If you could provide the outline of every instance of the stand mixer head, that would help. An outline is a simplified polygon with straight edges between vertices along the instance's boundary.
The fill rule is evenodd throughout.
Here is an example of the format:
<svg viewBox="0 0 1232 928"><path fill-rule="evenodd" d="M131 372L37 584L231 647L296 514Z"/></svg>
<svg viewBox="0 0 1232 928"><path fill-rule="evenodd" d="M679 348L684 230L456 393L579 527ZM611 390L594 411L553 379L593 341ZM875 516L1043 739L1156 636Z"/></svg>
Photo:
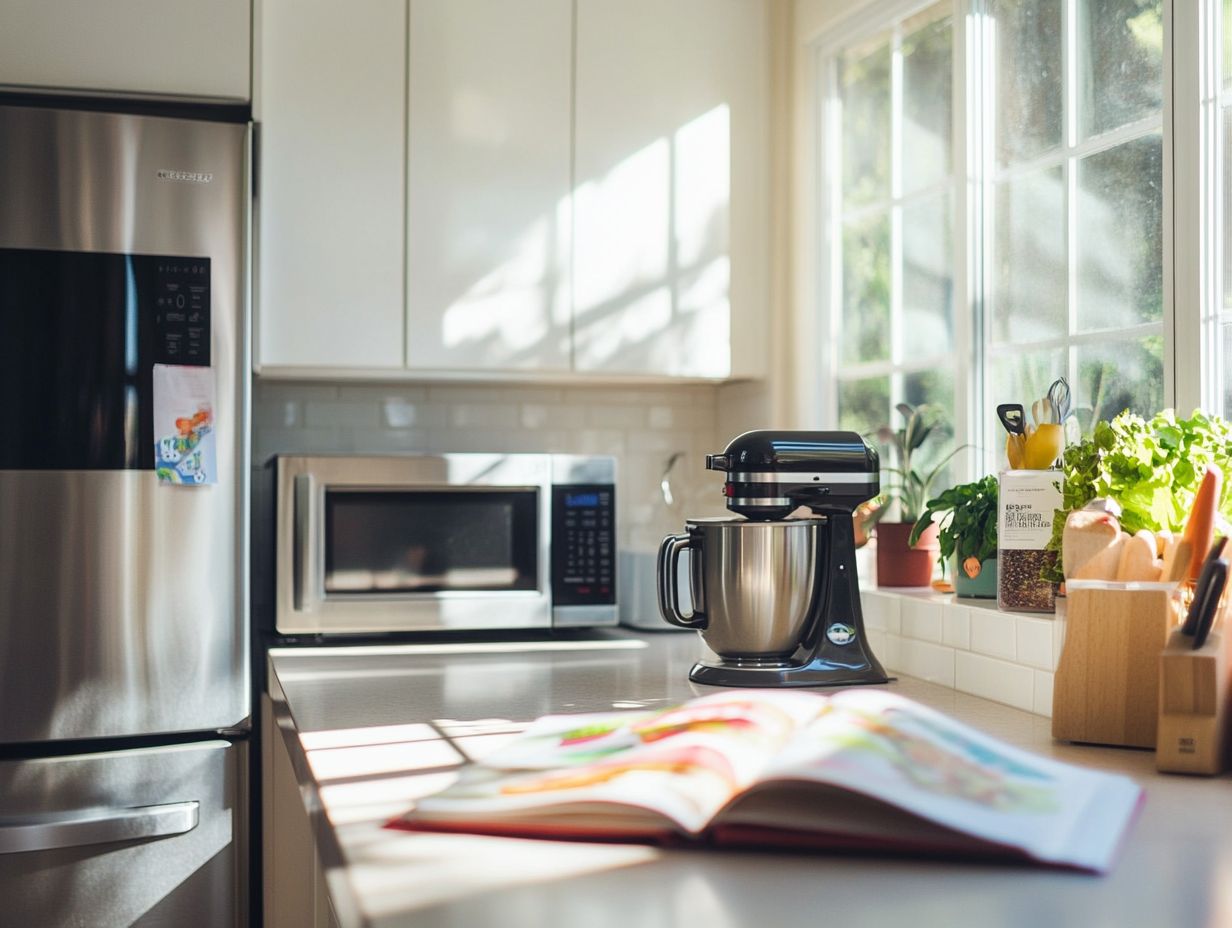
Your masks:
<svg viewBox="0 0 1232 928"><path fill-rule="evenodd" d="M772 431L760 430L745 433L730 442L722 453L706 455L706 469L726 472L725 494L728 510L754 521L773 521L785 518L802 504L819 515L851 513L863 502L880 494L878 453L855 432Z"/></svg>
<svg viewBox="0 0 1232 928"><path fill-rule="evenodd" d="M688 533L666 537L657 557L660 613L671 624L698 630L719 659L696 663L688 676L696 683L733 686L818 686L884 683L890 679L872 652L865 635L856 573L853 511L880 492L878 454L854 432L775 431L758 430L736 437L722 453L707 455L706 469L724 471L727 507L737 518L687 520ZM695 610L688 616L681 614L676 581L679 558L690 551L690 584ZM818 516L807 519L788 518L803 505ZM784 609L786 603L807 604Z"/></svg>

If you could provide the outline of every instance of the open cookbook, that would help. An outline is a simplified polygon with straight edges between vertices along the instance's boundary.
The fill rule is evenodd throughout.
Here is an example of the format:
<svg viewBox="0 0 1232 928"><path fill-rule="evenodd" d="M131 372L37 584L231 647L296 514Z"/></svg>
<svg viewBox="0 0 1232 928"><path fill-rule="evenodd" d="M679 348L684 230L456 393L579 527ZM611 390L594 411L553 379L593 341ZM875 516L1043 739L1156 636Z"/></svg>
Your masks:
<svg viewBox="0 0 1232 928"><path fill-rule="evenodd" d="M395 828L527 837L698 843L733 846L869 850L1016 859L1097 872L1107 871L1141 800L1141 789L1128 778L1062 764L1018 750L907 699L878 690L852 689L828 695L807 692L750 690L710 695L660 710L546 716L480 762L464 766L457 781L390 823Z"/></svg>

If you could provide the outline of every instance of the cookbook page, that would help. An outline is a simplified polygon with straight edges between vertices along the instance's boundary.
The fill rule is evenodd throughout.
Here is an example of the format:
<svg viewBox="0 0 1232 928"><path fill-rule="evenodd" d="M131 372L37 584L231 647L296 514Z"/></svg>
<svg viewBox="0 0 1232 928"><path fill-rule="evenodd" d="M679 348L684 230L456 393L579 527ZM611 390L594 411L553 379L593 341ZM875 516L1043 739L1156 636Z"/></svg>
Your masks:
<svg viewBox="0 0 1232 928"><path fill-rule="evenodd" d="M720 693L658 711L550 716L538 720L518 738L464 771L454 786L418 802L407 822L520 822L600 833L641 833L669 821L680 831L696 835L731 797L752 782L797 731L817 718L826 700L810 693Z"/></svg>
<svg viewBox="0 0 1232 928"><path fill-rule="evenodd" d="M1045 759L1002 743L930 709L886 692L847 690L832 697L823 713L793 740L764 772L762 780L807 780L834 785L881 800L921 818L994 843L1019 848L1036 859L1098 870L1107 868L1140 800L1141 791L1129 778L1092 771ZM826 803L800 809L800 827L826 827Z"/></svg>

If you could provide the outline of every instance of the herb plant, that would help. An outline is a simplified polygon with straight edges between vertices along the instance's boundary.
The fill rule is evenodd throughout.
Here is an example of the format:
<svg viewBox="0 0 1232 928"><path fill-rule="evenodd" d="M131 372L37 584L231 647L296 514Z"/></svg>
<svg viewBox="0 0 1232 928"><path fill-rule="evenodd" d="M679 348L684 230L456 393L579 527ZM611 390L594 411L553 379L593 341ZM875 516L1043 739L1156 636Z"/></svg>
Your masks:
<svg viewBox="0 0 1232 928"><path fill-rule="evenodd" d="M1063 508L1055 514L1049 549L1059 553L1066 515L1096 498L1111 498L1121 505L1121 528L1131 534L1141 529L1179 531L1185 524L1197 489L1208 466L1215 463L1226 474L1232 472L1232 425L1222 419L1196 410L1189 419L1178 419L1172 410L1165 410L1148 421L1127 411L1108 421L1097 421L1092 436L1066 448L1062 459L1063 483ZM1225 486L1218 510L1225 519L1232 516L1232 500ZM1062 578L1059 556L1053 566L1045 570L1043 579L1059 582Z"/></svg>
<svg viewBox="0 0 1232 928"><path fill-rule="evenodd" d="M950 557L956 554L959 565L971 557L981 563L997 554L998 494L999 480L994 474L974 482L955 486L928 501L926 509L915 522L908 544L913 546L937 515L942 515L938 536L940 560L944 568Z"/></svg>
<svg viewBox="0 0 1232 928"><path fill-rule="evenodd" d="M894 484L883 488L883 505L873 517L874 522L885 514L891 502L897 500L900 507L900 517L903 522L915 522L923 511L931 494L933 484L960 448L950 452L934 466L917 468L915 461L917 452L934 432L940 434L942 428L940 408L927 404L913 407L906 403L899 403L895 408L904 418L904 426L896 431L885 425L875 433L881 443L889 444L897 466L883 466L882 471L895 477Z"/></svg>

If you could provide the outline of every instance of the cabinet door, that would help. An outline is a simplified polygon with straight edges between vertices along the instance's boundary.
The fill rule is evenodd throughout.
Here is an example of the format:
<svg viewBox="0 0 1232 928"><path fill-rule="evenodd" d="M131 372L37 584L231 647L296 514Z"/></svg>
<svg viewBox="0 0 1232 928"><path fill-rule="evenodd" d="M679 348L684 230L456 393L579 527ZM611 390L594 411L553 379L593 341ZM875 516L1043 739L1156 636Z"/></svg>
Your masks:
<svg viewBox="0 0 1232 928"><path fill-rule="evenodd" d="M263 0L260 7L255 117L259 120L257 341L258 367L347 368L399 368L403 367L404 268L405 49L406 9L404 0Z"/></svg>
<svg viewBox="0 0 1232 928"><path fill-rule="evenodd" d="M571 77L572 33L571 0L410 0L408 193L407 358L411 368L566 370L569 365L569 304Z"/></svg>
<svg viewBox="0 0 1232 928"><path fill-rule="evenodd" d="M222 98L247 101L250 95L250 0L216 0L207 4L192 0L108 0L99 3L76 0L4 0L0 21L0 84L22 87Z"/></svg>
<svg viewBox="0 0 1232 928"><path fill-rule="evenodd" d="M766 4L753 0L581 0L577 3L574 285L575 364L578 370L724 378L740 371L733 365L732 312L763 313L766 290L768 87Z"/></svg>

